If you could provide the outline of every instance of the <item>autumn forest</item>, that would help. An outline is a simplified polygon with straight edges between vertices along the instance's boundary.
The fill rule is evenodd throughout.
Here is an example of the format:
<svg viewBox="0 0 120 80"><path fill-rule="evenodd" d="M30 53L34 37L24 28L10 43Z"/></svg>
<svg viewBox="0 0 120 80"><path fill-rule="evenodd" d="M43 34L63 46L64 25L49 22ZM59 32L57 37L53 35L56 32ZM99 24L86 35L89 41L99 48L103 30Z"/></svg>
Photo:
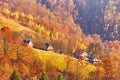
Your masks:
<svg viewBox="0 0 120 80"><path fill-rule="evenodd" d="M0 0L0 80L120 80L120 0Z"/></svg>

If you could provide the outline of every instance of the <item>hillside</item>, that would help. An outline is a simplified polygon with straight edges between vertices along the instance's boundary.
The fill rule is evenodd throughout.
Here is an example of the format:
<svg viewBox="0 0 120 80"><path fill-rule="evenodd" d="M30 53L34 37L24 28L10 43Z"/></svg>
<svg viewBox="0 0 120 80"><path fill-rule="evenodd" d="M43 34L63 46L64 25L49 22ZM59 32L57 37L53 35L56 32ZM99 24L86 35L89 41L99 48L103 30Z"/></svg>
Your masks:
<svg viewBox="0 0 120 80"><path fill-rule="evenodd" d="M88 35L89 34L99 34L102 38L103 41L108 40L120 40L119 37L120 32L119 28L120 24L119 25L120 17L119 19L120 13L120 5L119 7L120 1L118 0L104 0L106 1L100 0L95 0L97 1L89 0L67 0L69 1L63 0L58 0L60 1L54 0L20 0L22 1L16 0L17 1L11 0L3 0L5 1L0 1L1 7L2 8L7 8L14 12L14 11L25 12L23 13L27 14L31 13L33 15L37 15L41 18L48 19L50 20L51 19L58 23L68 26L68 27L72 33L76 33L76 27L80 27L84 34ZM92 5L91 3L92 1Z"/></svg>
<svg viewBox="0 0 120 80"><path fill-rule="evenodd" d="M119 7L120 1L118 0L94 0L96 1L90 0L1 0L0 3L0 80L12 80L16 77L23 80L42 80L43 77L46 80L60 80L58 79L67 80L120 80L120 71L119 73L120 67L120 43L119 39L120 30L119 25L120 17L120 5ZM88 56L80 56L84 52L88 52ZM46 50L50 45L53 49L53 51ZM34 44L31 46L29 46L29 43ZM99 60L98 62L94 61L95 60ZM84 60L88 58L88 61Z"/></svg>
<svg viewBox="0 0 120 80"><path fill-rule="evenodd" d="M42 71L46 71L48 75L51 79L54 79L56 75L57 74L61 72L66 72L67 75L74 74L70 77L65 77L69 79L75 77L76 73L76 69L78 67L81 67L80 69L78 68L77 70L78 70L77 74L81 74L82 77L83 75L85 79L90 78L89 72L95 71L95 66L92 64L83 60L79 60L69 56L65 55L61 55L61 54L50 51L47 51L33 48L29 55L29 49L30 48L26 49L25 48L21 50L24 51L24 54L27 53L27 55L23 55L20 50L20 54L24 56L19 60L24 62L20 62L16 65L18 65L22 67L15 66L16 64L16 59L14 55L18 54L17 53L13 51L14 56L13 54L12 56L10 53L11 57L4 56L7 57L7 61L3 61L2 60L1 66L3 70L4 69L3 66L8 65L9 66L8 71L9 69L9 75L8 73L6 78L3 77L7 74L6 73L0 78L4 79L8 79L11 73L11 71L15 68L20 72L21 76L22 76L27 79L26 75L27 76L32 77L31 75L35 76L35 74L37 75L41 74ZM38 43L35 40L42 37L41 35L32 29L19 23L19 20L16 20L12 18L4 16L3 14L0 14L0 27L1 29L5 27L7 27L12 31L14 35L21 37L21 39L29 39L33 40L34 44L35 42ZM16 50L18 46L17 46L12 43L9 44L16 46L13 49L12 46L9 46L9 49ZM34 71L34 68L38 70L40 70L40 72L38 71L34 72L30 70L29 71L30 67L28 67L29 64ZM16 39L18 44L20 49L22 45L19 42L22 40ZM54 73L52 73L49 71L50 69L54 71L56 72ZM9 37L12 33L9 30L6 32L10 32L9 35ZM1 45L4 43L0 42L0 46ZM14 62L9 63L9 60ZM3 36L2 36L3 38L6 34L7 36L7 33ZM84 73L80 72L82 71L86 72ZM10 52L11 51L8 51L8 55ZM35 59L35 63L34 63L34 59ZM5 65L3 64L4 62L5 62ZM31 38L28 37L31 36ZM25 70L25 72L22 71ZM29 73L29 75L26 74ZM7 31L2 31L5 32ZM43 41L42 39L40 40ZM33 64L35 65L34 67ZM4 34L3 32L2 34ZM11 36L10 38L12 38ZM36 45L35 43L34 45ZM31 60L32 58L33 60ZM12 63L12 67L11 65ZM2 38L1 39L2 41ZM21 60L22 59L24 60ZM14 65L14 68L13 67ZM39 67L40 66L42 67ZM24 70L21 70L22 69Z"/></svg>
<svg viewBox="0 0 120 80"><path fill-rule="evenodd" d="M77 27L75 28L75 32L70 30L69 26L54 22L54 20L47 20L42 18L38 18L38 16L34 16L31 14L26 15L26 14L18 12L12 12L9 10L5 8L4 8L2 9L1 10L1 18L0 16L1 20L0 19L1 23L1 27L7 26L13 31L14 31L15 34L19 36L23 39L28 39L33 41L34 45L34 47L39 48L44 48L44 43L51 43L53 46L56 52L63 52L70 55L71 54L72 56L73 52L78 48L76 47L80 45L80 48L85 48L88 42L86 44L85 40L86 41L84 36L81 31L79 27ZM74 35L75 41L72 37L73 37ZM66 44L66 46L62 46L65 44ZM74 47L73 49L71 48ZM72 41L74 40L74 42ZM71 45L70 47L69 45L70 45ZM69 47L68 49L68 45Z"/></svg>
<svg viewBox="0 0 120 80"><path fill-rule="evenodd" d="M19 76L23 77L21 79L29 80L34 78L35 80L39 79L42 73L42 72L46 72L46 73L49 77L51 80L55 79L56 75L60 74L58 73L64 74L64 77L69 80L76 77L76 75L81 74L80 78L81 77L85 78L83 79L87 79L91 78L90 73L95 71L96 69L96 67L92 64L83 60L79 60L72 57L66 55L62 55L58 53L56 53L52 51L47 51L33 48L28 45L24 43L23 44L23 40L20 36L16 36L8 27L2 27L0 30L0 64L1 70L0 75L1 73L0 78L2 80L11 80L12 75L13 77L12 79L14 78L14 74L16 74L16 73L11 74L13 73L12 72L16 71L18 76ZM15 78L17 78L16 76ZM70 76L71 75L73 76ZM68 77L69 76L71 77Z"/></svg>
<svg viewBox="0 0 120 80"><path fill-rule="evenodd" d="M54 67L60 71L63 72L67 67L67 63L69 63L68 73L69 72L75 73L73 72L77 71L74 69L76 69L77 59L64 55L61 55L61 54L49 51L45 51L37 49L33 49L36 60L37 58L38 60L43 62L44 66ZM20 24L16 21L12 19L9 19L5 17L2 15L1 14L0 21L0 28L3 28L3 26L7 26L8 27L14 32L17 32L14 34L18 33L17 34L27 35L29 32L29 35L33 35L34 37L38 37L35 35L39 35L39 34L35 32L35 31L28 28L27 27ZM95 66L89 63L90 62L82 61L83 60L79 61L79 66L82 66L80 67L84 66L83 70L85 67L85 66L88 67L92 66L90 67L93 68L91 71L94 70ZM20 33L22 32L23 32L23 31L28 33L23 34L25 33ZM90 74L85 74L88 75Z"/></svg>
<svg viewBox="0 0 120 80"><path fill-rule="evenodd" d="M75 65L78 65L78 74L79 72L80 71L80 74L84 76L84 78L89 78L89 76L90 78L89 73L95 70L96 69L94 65L90 63L83 60L78 61L78 60L69 56L63 55L49 51L44 51L35 49L35 56L40 60L42 60L46 67L46 68L51 66L58 69L59 71L64 72L67 68L67 71L74 74L76 71L77 66ZM86 73L82 73L81 71L85 72Z"/></svg>

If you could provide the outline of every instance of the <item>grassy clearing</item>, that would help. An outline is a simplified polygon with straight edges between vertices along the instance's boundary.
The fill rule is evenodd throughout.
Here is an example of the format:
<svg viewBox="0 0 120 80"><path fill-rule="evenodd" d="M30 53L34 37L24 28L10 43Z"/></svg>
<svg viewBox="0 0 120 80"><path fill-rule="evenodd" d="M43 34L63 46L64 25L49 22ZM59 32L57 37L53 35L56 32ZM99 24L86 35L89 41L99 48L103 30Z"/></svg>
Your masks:
<svg viewBox="0 0 120 80"><path fill-rule="evenodd" d="M47 65L47 63L51 63L51 65L52 65L60 70L64 70L66 66L65 57L67 56L63 55L57 54L53 52L49 51L44 51L36 49L34 49L35 51L35 56L41 60L42 60L45 65Z"/></svg>
<svg viewBox="0 0 120 80"><path fill-rule="evenodd" d="M62 71L65 70L67 65L67 56L55 53L50 51L46 51L35 49L34 48L35 53L35 57L42 61L44 61L42 62L46 65L49 63L53 66ZM80 69L81 67L80 71L82 68L83 73L85 70L87 74L92 71L94 71L95 67L95 66L83 60L80 60L78 64L79 66ZM68 71L76 72L74 71L76 71L77 59L71 57L69 62L68 60L69 63L70 61L69 65L69 67ZM90 67L89 69L87 68ZM92 70L89 70L90 69Z"/></svg>

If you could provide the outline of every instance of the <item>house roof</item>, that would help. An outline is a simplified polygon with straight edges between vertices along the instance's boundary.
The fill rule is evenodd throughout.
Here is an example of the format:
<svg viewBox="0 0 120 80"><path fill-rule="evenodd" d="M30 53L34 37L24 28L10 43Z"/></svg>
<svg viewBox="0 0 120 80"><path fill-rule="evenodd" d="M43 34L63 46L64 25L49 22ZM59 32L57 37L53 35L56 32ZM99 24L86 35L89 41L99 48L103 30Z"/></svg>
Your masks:
<svg viewBox="0 0 120 80"><path fill-rule="evenodd" d="M102 61L100 59L96 58L95 59L94 57L93 62L97 62Z"/></svg>
<svg viewBox="0 0 120 80"><path fill-rule="evenodd" d="M32 41L30 40L24 40L24 43L30 43Z"/></svg>
<svg viewBox="0 0 120 80"><path fill-rule="evenodd" d="M46 49L48 50L52 50L55 49L51 46L50 46Z"/></svg>
<svg viewBox="0 0 120 80"><path fill-rule="evenodd" d="M84 51L81 55L82 56L89 56L89 54L88 53Z"/></svg>
<svg viewBox="0 0 120 80"><path fill-rule="evenodd" d="M52 45L49 43L45 43L46 48L47 47Z"/></svg>

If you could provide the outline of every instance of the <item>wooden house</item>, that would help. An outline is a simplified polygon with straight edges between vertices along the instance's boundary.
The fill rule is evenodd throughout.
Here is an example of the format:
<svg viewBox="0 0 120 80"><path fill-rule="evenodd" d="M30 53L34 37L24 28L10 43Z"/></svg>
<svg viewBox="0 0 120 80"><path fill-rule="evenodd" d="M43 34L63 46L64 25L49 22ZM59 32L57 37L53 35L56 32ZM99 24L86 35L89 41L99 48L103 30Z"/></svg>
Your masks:
<svg viewBox="0 0 120 80"><path fill-rule="evenodd" d="M45 43L45 50L48 51L54 51L54 49L51 44L47 43Z"/></svg>
<svg viewBox="0 0 120 80"><path fill-rule="evenodd" d="M33 44L31 40L23 40L24 44L29 47L33 47Z"/></svg>
<svg viewBox="0 0 120 80"><path fill-rule="evenodd" d="M89 54L85 51L77 50L74 54L73 56L78 59L86 60L89 56Z"/></svg>

